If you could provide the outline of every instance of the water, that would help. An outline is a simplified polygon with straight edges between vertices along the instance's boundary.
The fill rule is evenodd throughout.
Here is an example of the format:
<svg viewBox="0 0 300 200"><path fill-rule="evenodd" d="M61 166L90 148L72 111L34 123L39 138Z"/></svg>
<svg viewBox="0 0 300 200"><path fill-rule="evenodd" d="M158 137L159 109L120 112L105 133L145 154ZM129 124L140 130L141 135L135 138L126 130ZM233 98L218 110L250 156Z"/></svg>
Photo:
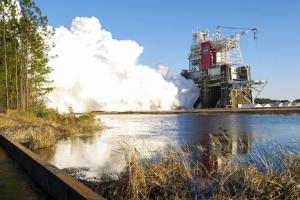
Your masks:
<svg viewBox="0 0 300 200"><path fill-rule="evenodd" d="M255 148L255 144L267 145L276 143L300 149L300 116L257 115L235 114L171 114L169 115L102 115L96 116L105 124L107 128L100 132L95 134L83 134L74 136L60 141L53 147L38 152L41 156L59 168L86 168L84 174L87 178L98 177L104 174L113 174L122 170L124 166L123 162L125 149L134 147L145 156L149 155L149 151L156 150L170 144L180 144L201 145L209 149L212 138L217 138L225 142L225 138L231 138L225 153L232 155L247 155ZM208 159L212 159L211 156L199 158L204 162ZM219 158L214 158L217 162Z"/></svg>

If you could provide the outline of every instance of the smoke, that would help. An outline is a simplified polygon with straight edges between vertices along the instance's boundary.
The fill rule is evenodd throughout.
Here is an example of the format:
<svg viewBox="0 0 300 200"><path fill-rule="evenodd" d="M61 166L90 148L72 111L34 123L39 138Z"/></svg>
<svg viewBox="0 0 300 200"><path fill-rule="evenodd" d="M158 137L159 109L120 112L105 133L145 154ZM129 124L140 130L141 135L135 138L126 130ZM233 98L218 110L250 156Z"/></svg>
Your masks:
<svg viewBox="0 0 300 200"><path fill-rule="evenodd" d="M165 66L160 64L159 66L158 64L156 71L163 76L166 81L172 83L177 87L178 91L176 98L179 102L180 103L179 107L181 108L188 109L192 108L193 105L196 99L198 98L199 94L199 90L195 85L193 81L185 79L183 76L179 75L174 76L171 72L169 68Z"/></svg>
<svg viewBox="0 0 300 200"><path fill-rule="evenodd" d="M190 108L197 95L197 90L193 83L180 76L173 76L165 66L159 65L156 70L144 65L138 64L138 59L143 51L143 47L139 46L135 41L127 40L117 40L112 38L112 34L102 28L98 19L94 17L88 18L82 17L78 17L73 20L70 28L61 27L56 28L56 32L49 42L55 42L55 47L50 51L50 55L56 55L56 58L50 60L50 64L53 68L50 78L54 81L55 90L48 95L48 103L50 107L56 108L61 112L66 112L71 106L75 112L81 112L94 110L113 111L124 111L129 110L134 111L141 110L145 111L152 110L167 110L181 108Z"/></svg>

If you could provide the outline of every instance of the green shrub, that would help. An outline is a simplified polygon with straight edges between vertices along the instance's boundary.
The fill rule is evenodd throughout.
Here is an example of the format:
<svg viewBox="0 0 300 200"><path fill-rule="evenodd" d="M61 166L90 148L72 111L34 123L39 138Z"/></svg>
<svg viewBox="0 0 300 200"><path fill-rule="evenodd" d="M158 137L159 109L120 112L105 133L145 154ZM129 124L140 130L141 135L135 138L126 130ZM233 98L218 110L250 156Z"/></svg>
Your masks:
<svg viewBox="0 0 300 200"><path fill-rule="evenodd" d="M57 110L53 109L48 109L44 110L41 110L36 113L37 117L43 118L49 120L53 121L54 122L58 122L60 120L61 116L58 112Z"/></svg>
<svg viewBox="0 0 300 200"><path fill-rule="evenodd" d="M79 128L81 132L92 132L98 130L99 130L100 126L99 128L99 122L97 122L94 116L90 114L85 114L80 116L79 116L76 121L76 124Z"/></svg>

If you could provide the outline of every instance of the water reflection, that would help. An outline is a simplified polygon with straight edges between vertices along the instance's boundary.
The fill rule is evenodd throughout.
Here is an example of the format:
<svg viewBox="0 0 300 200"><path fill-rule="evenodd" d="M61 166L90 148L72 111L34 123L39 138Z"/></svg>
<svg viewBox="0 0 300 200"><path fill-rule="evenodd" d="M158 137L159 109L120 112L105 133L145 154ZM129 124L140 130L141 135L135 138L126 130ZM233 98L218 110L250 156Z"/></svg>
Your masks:
<svg viewBox="0 0 300 200"><path fill-rule="evenodd" d="M98 134L84 135L78 135L59 141L59 143L50 149L40 150L38 153L45 159L59 168L68 168L72 167L79 168L90 168L86 175L87 177L100 176L103 174L113 174L121 171L124 166L124 158L123 149L133 147L146 156L150 151L154 151L174 142L169 135L160 130L163 123L159 117L153 117L149 123L148 119L142 116L128 117L120 116L120 118L110 117L101 120L109 127ZM172 127L172 124L167 125Z"/></svg>
<svg viewBox="0 0 300 200"><path fill-rule="evenodd" d="M240 135L225 133L227 132L223 132L218 134L215 133L208 136L206 142L201 144L203 151L201 152L197 151L192 154L194 160L200 161L205 168L208 172L214 170L220 170L226 165L226 161L231 160L229 159L237 155L243 156L251 153L252 134L244 134Z"/></svg>
<svg viewBox="0 0 300 200"><path fill-rule="evenodd" d="M108 128L98 134L84 135L77 135L60 141L54 147L40 151L39 154L51 163L59 168L69 168L71 167L80 168L84 167L89 169L86 173L86 177L98 177L104 174L113 174L121 171L124 166L124 148L131 147L135 148L145 156L149 155L149 151L153 151L172 144L201 146L206 150L201 154L193 154L193 158L203 163L207 170L218 169L224 165L224 158L234 155L245 155L251 152L253 141L257 141L257 136L261 137L262 133L271 134L274 139L284 143L288 140L290 140L300 131L300 117L242 115L204 115L187 114L183 115L107 115L99 116L99 119L106 124ZM269 125L275 121L281 123ZM284 132L282 133L282 126L284 126ZM284 141L282 138L284 133Z"/></svg>

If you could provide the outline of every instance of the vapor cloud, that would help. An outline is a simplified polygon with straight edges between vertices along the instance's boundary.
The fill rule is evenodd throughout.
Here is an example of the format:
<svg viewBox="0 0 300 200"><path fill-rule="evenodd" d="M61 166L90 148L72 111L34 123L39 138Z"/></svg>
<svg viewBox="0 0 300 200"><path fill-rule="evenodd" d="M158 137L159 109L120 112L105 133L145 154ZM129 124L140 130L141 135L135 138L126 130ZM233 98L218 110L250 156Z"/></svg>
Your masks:
<svg viewBox="0 0 300 200"><path fill-rule="evenodd" d="M102 28L98 19L94 17L89 18L83 17L78 17L73 20L70 28L62 27L56 28L56 32L49 42L54 42L55 46L49 54L57 56L49 62L54 69L50 76L54 82L55 90L48 97L49 106L57 109L61 112L66 112L70 106L77 112L96 110L110 111L165 110L176 109L180 107L189 108L197 97L198 91L192 82L187 80L180 76L173 76L167 67L159 65L156 70L144 65L138 64L138 59L143 51L142 47L134 41L128 40L117 40L112 38L112 34Z"/></svg>

